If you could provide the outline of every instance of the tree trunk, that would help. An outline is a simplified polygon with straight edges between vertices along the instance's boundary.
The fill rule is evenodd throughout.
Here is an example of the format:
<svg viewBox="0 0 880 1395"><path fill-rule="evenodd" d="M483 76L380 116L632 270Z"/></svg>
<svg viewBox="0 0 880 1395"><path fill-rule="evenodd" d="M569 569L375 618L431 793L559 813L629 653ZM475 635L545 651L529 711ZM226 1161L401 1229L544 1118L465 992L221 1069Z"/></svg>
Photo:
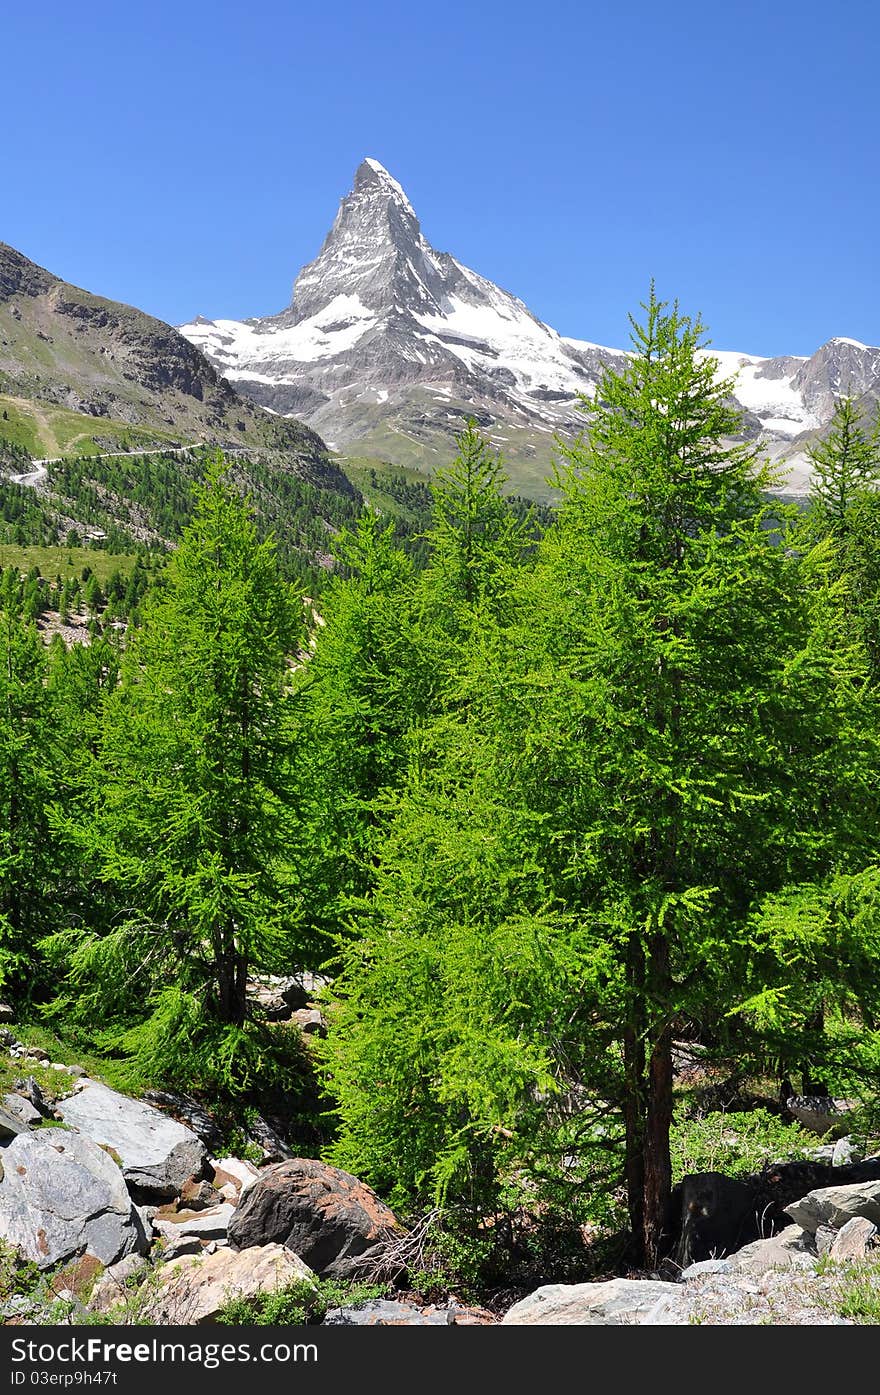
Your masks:
<svg viewBox="0 0 880 1395"><path fill-rule="evenodd" d="M643 1263L654 1269L662 1256L664 1235L671 1185L671 1165L669 1139L673 1110L673 1076L671 1042L671 1026L664 1020L654 1040L648 1067L644 1156ZM651 946L649 965L649 981L651 997L661 1013L665 1013L670 983L669 960L669 941L666 935L658 935Z"/></svg>
<svg viewBox="0 0 880 1395"><path fill-rule="evenodd" d="M638 935L632 935L627 952L626 977L630 998L629 1019L624 1032L624 1071L625 1175L631 1232L637 1251L636 1262L641 1263L641 1248L644 1231L644 1114L643 1107L645 1080L644 1013L645 1008L644 989L645 970L643 948Z"/></svg>
<svg viewBox="0 0 880 1395"><path fill-rule="evenodd" d="M231 951L221 958L217 970L218 1006L218 1017L223 1024L241 1026L245 1023L246 1012L247 961L243 956Z"/></svg>
<svg viewBox="0 0 880 1395"><path fill-rule="evenodd" d="M634 935L628 951L627 978L631 996L630 1019L624 1035L625 1091L625 1176L635 1264L653 1270L662 1258L671 1184L671 1165L669 1143L673 1101L673 1078L670 1025L664 1023L657 1032L650 1021L656 1010L664 1012L670 982L669 965L669 941L665 935L657 935L652 942L646 965L643 946ZM653 1039L649 1057L646 1049L648 1038Z"/></svg>

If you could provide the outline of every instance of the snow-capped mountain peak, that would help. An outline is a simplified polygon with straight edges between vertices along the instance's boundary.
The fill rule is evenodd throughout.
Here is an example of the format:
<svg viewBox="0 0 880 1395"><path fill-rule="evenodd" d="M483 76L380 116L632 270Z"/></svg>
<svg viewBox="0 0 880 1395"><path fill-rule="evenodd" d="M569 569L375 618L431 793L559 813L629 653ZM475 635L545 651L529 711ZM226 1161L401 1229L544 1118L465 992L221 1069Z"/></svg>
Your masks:
<svg viewBox="0 0 880 1395"><path fill-rule="evenodd" d="M578 398L592 395L606 366L621 364L625 352L561 335L538 319L520 299L431 246L402 187L376 158L364 158L317 256L296 277L291 304L278 315L245 321L195 319L181 331L206 353L241 393L278 413L301 418L330 441L359 453L428 467L449 460L453 435L471 415L504 451L512 474L523 487L539 487L550 470L556 435L571 437L584 427ZM735 379L734 394L745 410L745 431L763 439L771 455L804 463L801 439L821 428L830 418L837 394L880 396L880 351L850 339L834 338L809 358L790 356L772 358L712 349L720 377Z"/></svg>
<svg viewBox="0 0 880 1395"><path fill-rule="evenodd" d="M414 211L402 187L379 162L372 158L366 157L355 176L355 188L359 181L365 181L367 177L366 171L371 172L384 190L387 190L394 199L411 214L415 216Z"/></svg>
<svg viewBox="0 0 880 1395"><path fill-rule="evenodd" d="M301 271L295 283L291 311L295 323L311 318L338 295L356 296L362 305L377 313L391 313L397 308L437 309L443 278L436 254L424 238L416 214L401 187L376 160L365 159L358 168L351 192L342 200L339 211L316 259Z"/></svg>

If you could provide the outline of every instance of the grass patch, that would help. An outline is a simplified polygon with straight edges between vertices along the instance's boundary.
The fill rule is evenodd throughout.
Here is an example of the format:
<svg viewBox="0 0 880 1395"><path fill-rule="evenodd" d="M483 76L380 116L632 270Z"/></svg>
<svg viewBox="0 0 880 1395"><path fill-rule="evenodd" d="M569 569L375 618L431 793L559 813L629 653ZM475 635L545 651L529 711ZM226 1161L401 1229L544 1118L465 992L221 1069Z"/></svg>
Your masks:
<svg viewBox="0 0 880 1395"><path fill-rule="evenodd" d="M180 432L137 426L116 420L79 413L44 402L29 403L26 399L0 395L0 440L22 447L34 458L49 458L66 455L83 456L109 450L134 450L169 444L182 444Z"/></svg>
<svg viewBox="0 0 880 1395"><path fill-rule="evenodd" d="M41 1023L26 1022L22 1024L14 1024L11 1029L19 1041L26 1046L40 1047L48 1053L52 1061L68 1065L79 1065L90 1078L97 1079L109 1085L115 1085L116 1068L122 1064L99 1056L74 1040L59 1037L55 1031ZM47 1075L63 1081L74 1079L60 1072L50 1070ZM22 1062L18 1060L9 1062L7 1058L0 1057L0 1064L21 1067ZM42 1084L36 1071L28 1069L25 1073L19 1067L17 1075L32 1074Z"/></svg>
<svg viewBox="0 0 880 1395"><path fill-rule="evenodd" d="M35 1080L47 1102L51 1103L69 1095L73 1092L75 1080L64 1072L54 1070L36 1061L0 1056L0 1094L15 1093L15 1082L31 1076ZM50 1123L58 1121L43 1121Z"/></svg>
<svg viewBox="0 0 880 1395"><path fill-rule="evenodd" d="M31 1298L37 1293L43 1283L43 1276L36 1265L29 1261L22 1260L13 1246L0 1239L0 1302L5 1302L14 1296Z"/></svg>
<svg viewBox="0 0 880 1395"><path fill-rule="evenodd" d="M129 575L138 559L134 553L110 553L103 549L76 546L24 545L0 543L0 568L15 566L24 575L36 566L45 579L51 581L60 575L62 581L80 577L84 568L89 567L102 586L117 571L124 576Z"/></svg>
<svg viewBox="0 0 880 1395"><path fill-rule="evenodd" d="M0 1240L0 1304L15 1300L22 1305L27 1322L34 1325L117 1326L151 1326L155 1324L150 1312L150 1305L159 1288L160 1264L156 1259L123 1283L119 1302L105 1312L84 1312L79 1303L87 1302L105 1267L87 1255L77 1260L67 1260L44 1272L34 1264L21 1258L14 1247ZM77 1302L59 1298L58 1291L70 1287L77 1295Z"/></svg>
<svg viewBox="0 0 880 1395"><path fill-rule="evenodd" d="M847 1319L858 1325L880 1325L880 1250L862 1260L836 1261L823 1256L815 1272L824 1280L819 1298L822 1305L839 1316Z"/></svg>
<svg viewBox="0 0 880 1395"><path fill-rule="evenodd" d="M29 414L8 397L0 396L0 442L5 442L25 450L34 458L42 455L42 443L37 423L33 415Z"/></svg>
<svg viewBox="0 0 880 1395"><path fill-rule="evenodd" d="M385 515L427 525L430 520L432 499L429 476L418 469L389 464L378 459L354 457L341 459L339 463L347 477L364 496L372 506Z"/></svg>

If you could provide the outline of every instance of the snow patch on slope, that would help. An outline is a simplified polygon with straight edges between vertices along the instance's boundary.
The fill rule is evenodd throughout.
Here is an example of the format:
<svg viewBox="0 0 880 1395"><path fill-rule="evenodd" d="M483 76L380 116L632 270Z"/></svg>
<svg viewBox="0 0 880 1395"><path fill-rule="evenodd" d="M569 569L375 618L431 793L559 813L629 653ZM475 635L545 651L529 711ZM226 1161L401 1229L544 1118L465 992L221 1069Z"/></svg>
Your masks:
<svg viewBox="0 0 880 1395"><path fill-rule="evenodd" d="M770 360L729 351L700 350L702 358L715 358L719 364L716 379L734 378L734 396L742 406L759 418L765 428L779 435L792 437L820 425L820 420L805 406L801 393L792 385L796 370L780 376L769 376L763 370ZM806 359L796 359L792 362L800 366Z"/></svg>
<svg viewBox="0 0 880 1395"><path fill-rule="evenodd" d="M352 348L376 322L375 317L355 295L338 295L315 315L296 324L268 332L260 330L259 323L226 320L200 321L185 327L187 336L197 347L222 364L226 378L253 377L248 367L266 367L279 362L311 363L335 356Z"/></svg>
<svg viewBox="0 0 880 1395"><path fill-rule="evenodd" d="M500 369L511 373L521 394L548 392L574 396L588 387L588 379L574 352L556 331L537 319L522 302L451 258L464 282L459 291L445 296L439 313L416 313L412 316L433 340L458 358L469 368L477 367L491 373Z"/></svg>

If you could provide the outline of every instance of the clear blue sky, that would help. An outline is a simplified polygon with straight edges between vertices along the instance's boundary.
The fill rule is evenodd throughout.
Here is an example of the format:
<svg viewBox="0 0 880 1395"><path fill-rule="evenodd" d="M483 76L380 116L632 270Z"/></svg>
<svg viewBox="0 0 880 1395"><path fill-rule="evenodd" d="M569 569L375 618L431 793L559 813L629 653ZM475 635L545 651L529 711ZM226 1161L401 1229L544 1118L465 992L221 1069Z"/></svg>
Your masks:
<svg viewBox="0 0 880 1395"><path fill-rule="evenodd" d="M300 266L315 255L362 156L378 158L407 189L429 240L513 292L560 332L610 344L626 342L626 318L655 276L659 293L704 314L716 346L760 353L809 353L834 334L880 344L878 94L880 9L875 0L721 0L572 1L452 0L423 6L411 0L314 0L209 0L45 0L2 8L0 238L64 278L177 323L196 315L241 317L280 310Z"/></svg>

